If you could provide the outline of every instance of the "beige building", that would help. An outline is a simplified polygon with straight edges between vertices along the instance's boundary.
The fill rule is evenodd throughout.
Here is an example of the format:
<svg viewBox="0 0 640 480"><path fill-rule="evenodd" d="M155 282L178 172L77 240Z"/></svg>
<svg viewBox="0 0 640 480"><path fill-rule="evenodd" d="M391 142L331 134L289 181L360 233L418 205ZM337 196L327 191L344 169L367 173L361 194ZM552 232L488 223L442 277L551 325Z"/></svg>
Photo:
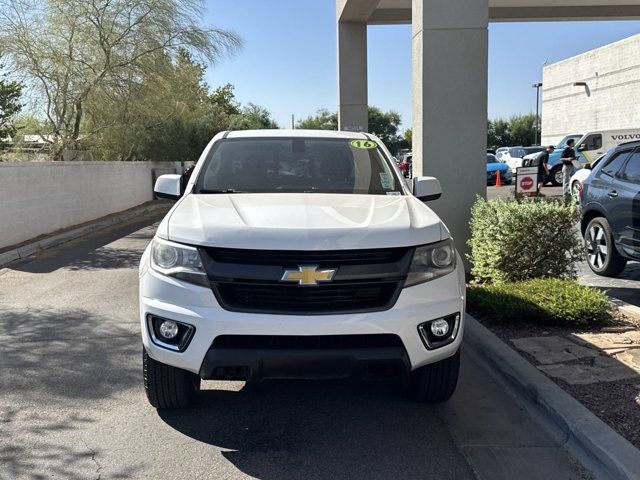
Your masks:
<svg viewBox="0 0 640 480"><path fill-rule="evenodd" d="M414 174L438 176L443 188L443 197L431 204L450 228L460 251L466 251L466 241L469 235L470 208L477 195L486 195L485 157L487 117L488 27L489 22L636 19L640 18L640 0L336 0L337 19L339 123L342 129L367 131L367 25L412 24L413 92L413 134Z"/></svg>
<svg viewBox="0 0 640 480"><path fill-rule="evenodd" d="M640 48L640 34L584 53L547 66L543 69L542 106L542 144L554 144L565 135L571 133L585 133L589 131L640 128Z"/></svg>

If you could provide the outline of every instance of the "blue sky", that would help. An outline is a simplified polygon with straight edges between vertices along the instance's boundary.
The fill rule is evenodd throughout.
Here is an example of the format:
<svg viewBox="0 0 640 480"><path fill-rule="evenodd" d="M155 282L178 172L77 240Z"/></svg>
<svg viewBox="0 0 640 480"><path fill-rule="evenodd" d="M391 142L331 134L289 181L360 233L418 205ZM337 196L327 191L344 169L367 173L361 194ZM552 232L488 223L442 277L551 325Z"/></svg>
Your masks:
<svg viewBox="0 0 640 480"><path fill-rule="evenodd" d="M238 54L208 68L207 81L213 87L229 83L234 85L237 98L243 103L252 102L268 108L281 126L289 127L292 112L297 119L312 114L319 108L337 109L336 65L335 0L206 0L206 22L220 28L233 29L244 40L244 47ZM533 111L535 107L535 94L530 84L541 80L542 63L551 63L640 32L640 21L612 22L522 23L491 24L489 30L489 118ZM409 25L368 27L369 103L385 110L394 109L402 115L404 126L409 126L411 119L411 29Z"/></svg>

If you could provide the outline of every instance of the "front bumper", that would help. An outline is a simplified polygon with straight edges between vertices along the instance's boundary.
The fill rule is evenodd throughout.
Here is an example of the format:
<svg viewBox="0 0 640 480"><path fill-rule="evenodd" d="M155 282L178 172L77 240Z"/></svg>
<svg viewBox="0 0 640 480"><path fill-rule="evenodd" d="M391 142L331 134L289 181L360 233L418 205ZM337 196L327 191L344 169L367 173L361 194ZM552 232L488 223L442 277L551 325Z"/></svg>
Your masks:
<svg viewBox="0 0 640 480"><path fill-rule="evenodd" d="M211 348L206 355L199 373L202 379L233 380L294 379L345 378L349 377L368 378L402 378L412 369L404 347L395 347L328 349L317 350L313 349L229 349Z"/></svg>
<svg viewBox="0 0 640 480"><path fill-rule="evenodd" d="M191 284L159 274L148 267L148 257L146 253L141 262L140 275L140 316L143 344L149 355L157 361L199 374L204 378L216 378L213 372L216 365L249 366L263 377L307 377L299 367L293 374L280 375L294 364L306 363L312 371L316 366L322 372L332 361L338 374L326 376L347 376L339 372L352 372L378 360L390 359L408 371L447 358L456 352L461 343L464 325L465 280L460 257L456 270L450 274L435 280L403 289L395 305L389 310L377 312L314 316L241 313L224 310L218 303L211 289ZM402 340L401 351L397 349L358 349L358 351L325 352L292 351L280 352L272 350L268 352L235 350L219 351L212 348L213 341L220 335L268 335L293 336L360 335L364 334L395 334ZM171 351L155 344L150 337L147 320L149 314L195 326L195 332L186 350L182 352ZM418 332L419 324L456 313L460 313L460 326L455 340L447 345L431 350L427 349ZM265 376L265 358L271 372Z"/></svg>

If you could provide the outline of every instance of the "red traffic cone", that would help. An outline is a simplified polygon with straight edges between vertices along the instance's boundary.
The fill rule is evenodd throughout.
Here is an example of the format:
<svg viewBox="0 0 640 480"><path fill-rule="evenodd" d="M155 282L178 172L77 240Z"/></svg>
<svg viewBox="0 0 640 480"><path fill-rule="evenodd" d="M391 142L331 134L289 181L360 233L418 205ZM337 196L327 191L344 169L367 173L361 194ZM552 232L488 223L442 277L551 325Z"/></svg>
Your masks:
<svg viewBox="0 0 640 480"><path fill-rule="evenodd" d="M496 187L500 187L502 186L501 181L501 177L499 169L497 172L496 170L496 180L495 185Z"/></svg>

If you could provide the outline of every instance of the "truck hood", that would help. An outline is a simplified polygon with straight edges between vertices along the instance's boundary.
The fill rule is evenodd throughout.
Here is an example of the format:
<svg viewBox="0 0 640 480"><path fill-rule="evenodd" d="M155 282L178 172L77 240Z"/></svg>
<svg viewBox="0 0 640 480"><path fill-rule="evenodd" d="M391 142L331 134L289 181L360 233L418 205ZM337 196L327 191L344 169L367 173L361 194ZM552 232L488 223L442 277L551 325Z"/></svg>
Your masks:
<svg viewBox="0 0 640 480"><path fill-rule="evenodd" d="M158 235L173 241L195 245L253 249L290 250L363 249L419 245L438 241L450 235L434 212L413 196L401 196L283 193L279 194L209 194L203 195L189 194L180 200L165 218L158 229Z"/></svg>

